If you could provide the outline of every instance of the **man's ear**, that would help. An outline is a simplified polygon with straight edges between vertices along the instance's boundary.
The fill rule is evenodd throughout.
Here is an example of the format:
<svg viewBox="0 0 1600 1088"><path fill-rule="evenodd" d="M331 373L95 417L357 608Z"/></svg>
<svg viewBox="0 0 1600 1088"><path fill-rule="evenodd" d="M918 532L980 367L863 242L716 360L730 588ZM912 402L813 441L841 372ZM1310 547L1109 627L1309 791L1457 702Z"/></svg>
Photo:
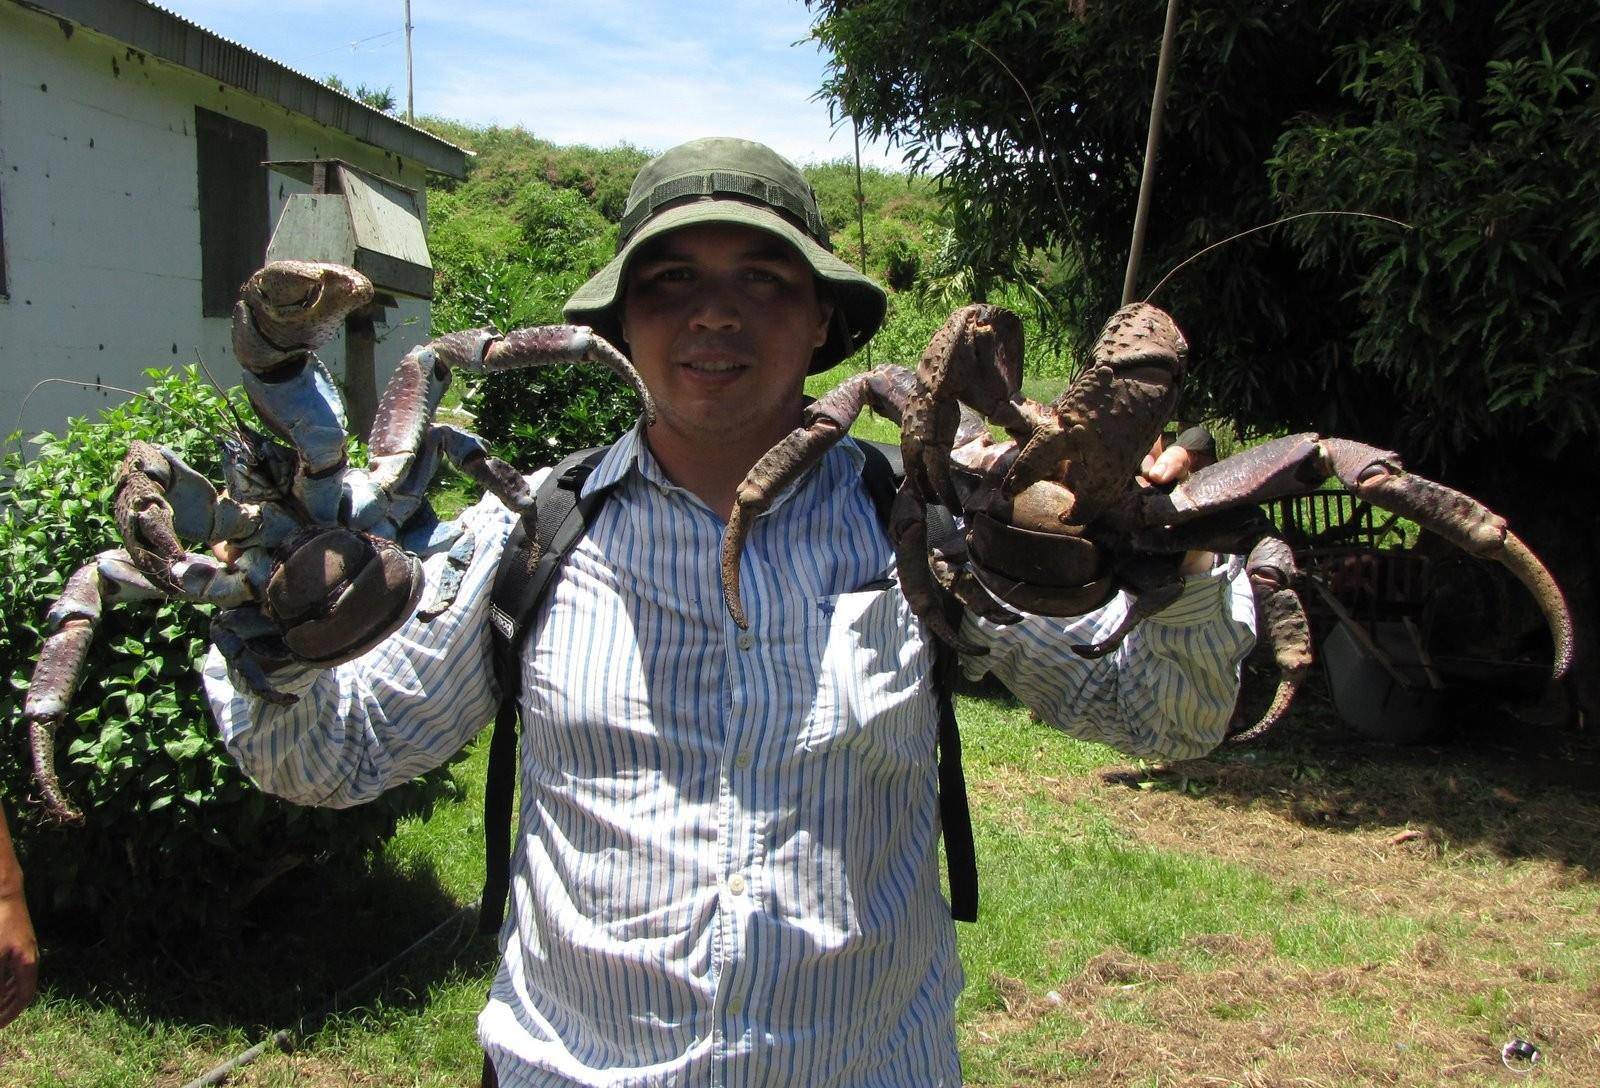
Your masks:
<svg viewBox="0 0 1600 1088"><path fill-rule="evenodd" d="M820 348L827 342L835 308L833 302L820 300L818 304L819 320L813 342L813 348Z"/></svg>
<svg viewBox="0 0 1600 1088"><path fill-rule="evenodd" d="M820 348L827 342L831 326L835 316L836 306L831 289L819 276L816 280L816 288L818 315L817 331L814 336L813 347Z"/></svg>

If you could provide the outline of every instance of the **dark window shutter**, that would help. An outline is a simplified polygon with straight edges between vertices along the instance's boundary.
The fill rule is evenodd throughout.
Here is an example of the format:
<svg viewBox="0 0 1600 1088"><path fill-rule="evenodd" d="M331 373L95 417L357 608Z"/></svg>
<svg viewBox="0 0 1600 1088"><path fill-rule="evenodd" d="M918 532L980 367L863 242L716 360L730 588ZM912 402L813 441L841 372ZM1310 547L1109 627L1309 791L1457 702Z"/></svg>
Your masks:
<svg viewBox="0 0 1600 1088"><path fill-rule="evenodd" d="M266 130L196 106L196 139L202 275L202 311L204 316L228 316L237 300L240 285L262 265L268 241L268 184L266 168L262 165L268 157Z"/></svg>

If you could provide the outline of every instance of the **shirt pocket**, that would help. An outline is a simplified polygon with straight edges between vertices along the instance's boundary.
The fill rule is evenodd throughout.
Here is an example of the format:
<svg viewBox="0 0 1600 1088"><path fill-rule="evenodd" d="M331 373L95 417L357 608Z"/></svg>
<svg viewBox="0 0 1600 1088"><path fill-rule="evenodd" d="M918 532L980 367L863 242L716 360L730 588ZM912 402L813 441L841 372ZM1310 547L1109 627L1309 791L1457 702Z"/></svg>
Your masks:
<svg viewBox="0 0 1600 1088"><path fill-rule="evenodd" d="M930 764L934 757L937 710L930 684L931 653L922 636L922 627L893 581L883 581L855 591L818 598L815 636L821 643L817 698L801 742L808 753L849 754L869 773Z"/></svg>

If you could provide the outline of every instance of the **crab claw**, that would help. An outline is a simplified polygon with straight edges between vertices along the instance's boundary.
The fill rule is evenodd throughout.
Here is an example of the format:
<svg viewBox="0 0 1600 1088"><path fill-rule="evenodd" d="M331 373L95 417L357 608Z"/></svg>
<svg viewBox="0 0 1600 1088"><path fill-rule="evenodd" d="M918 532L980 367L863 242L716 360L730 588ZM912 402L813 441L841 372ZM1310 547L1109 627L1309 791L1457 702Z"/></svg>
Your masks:
<svg viewBox="0 0 1600 1088"><path fill-rule="evenodd" d="M1561 589L1549 571L1520 538L1510 531L1504 519L1471 497L1432 480L1404 471L1394 455L1351 440L1323 438L1326 458L1344 486L1363 499L1412 520L1472 555L1495 560L1507 567L1535 598L1550 630L1554 648L1552 675L1558 680L1566 676L1573 659L1573 629L1570 611Z"/></svg>
<svg viewBox="0 0 1600 1088"><path fill-rule="evenodd" d="M243 286L232 324L235 358L251 373L265 374L332 339L348 314L372 301L375 289L363 274L341 265L301 261L276 261L257 271Z"/></svg>
<svg viewBox="0 0 1600 1088"><path fill-rule="evenodd" d="M957 309L932 338L919 363L917 374L922 393L907 402L902 419L902 449L907 477L918 492L956 512L961 505L950 475L949 456L962 426L962 403L1003 427L1016 439L1025 439L1054 420L1041 406L1020 396L1023 351L1021 320L1014 314L997 306L976 304Z"/></svg>
<svg viewBox="0 0 1600 1088"><path fill-rule="evenodd" d="M1246 564L1259 618L1257 637L1272 650L1280 679L1270 704L1256 723L1246 726L1241 722L1237 731L1229 733L1228 742L1239 744L1250 742L1273 728L1284 717L1312 662L1311 633L1302 601L1291 585L1297 571L1292 549L1279 537L1264 537L1251 549Z"/></svg>

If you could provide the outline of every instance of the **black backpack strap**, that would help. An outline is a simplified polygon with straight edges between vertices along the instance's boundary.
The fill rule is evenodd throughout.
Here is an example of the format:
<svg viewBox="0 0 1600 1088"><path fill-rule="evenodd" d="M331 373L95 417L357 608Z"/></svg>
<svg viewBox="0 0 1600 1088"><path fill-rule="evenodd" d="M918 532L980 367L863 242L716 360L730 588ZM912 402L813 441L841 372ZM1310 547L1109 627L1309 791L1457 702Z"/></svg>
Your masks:
<svg viewBox="0 0 1600 1088"><path fill-rule="evenodd" d="M610 489L599 489L579 498L585 480L610 447L599 447L576 452L555 467L537 492L535 509L514 526L503 553L491 592L490 607L494 672L499 687L500 701L491 740L484 800L486 854L486 878L480 902L479 932L496 932L503 919L509 889L510 841L517 755L517 726L521 676L518 660L532 617L560 564L581 535Z"/></svg>
<svg viewBox="0 0 1600 1088"><path fill-rule="evenodd" d="M953 690L959 667L958 654L950 647L936 640L933 680L939 709L938 736L938 796L949 881L951 916L960 922L977 920L978 886L974 839L962 764L959 729L953 703ZM904 474L900 447L857 439L864 455L862 481L877 511L881 523L887 526L894 497ZM934 547L957 537L959 530L950 511L938 504L928 505L928 539ZM957 614L950 617L953 626L960 625L959 602L950 602Z"/></svg>
<svg viewBox="0 0 1600 1088"><path fill-rule="evenodd" d="M953 648L940 643L935 650L935 683L939 706L938 741L939 804L949 882L951 915L957 921L976 922L979 895L974 836L962 762L961 742L953 700L954 685L959 667L958 656Z"/></svg>

